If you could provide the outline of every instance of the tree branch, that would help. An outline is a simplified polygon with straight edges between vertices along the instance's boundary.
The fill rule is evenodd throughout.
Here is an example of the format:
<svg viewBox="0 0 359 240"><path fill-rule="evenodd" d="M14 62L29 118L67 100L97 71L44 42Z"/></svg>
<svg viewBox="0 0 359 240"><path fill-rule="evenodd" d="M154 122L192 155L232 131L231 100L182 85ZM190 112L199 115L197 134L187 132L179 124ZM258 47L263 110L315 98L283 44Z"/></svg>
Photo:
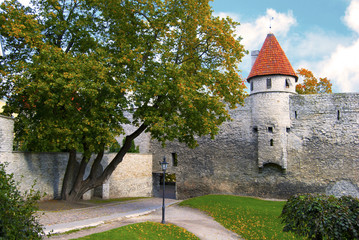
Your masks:
<svg viewBox="0 0 359 240"><path fill-rule="evenodd" d="M133 140L138 137L141 133L145 131L148 126L147 124L143 123L137 130L130 135L126 136L124 144L120 150L116 155L112 161L110 163L104 170L102 174L98 177L96 181L101 182L101 183L108 179L109 176L111 175L118 165L118 164L122 162L123 158L130 148L131 146L132 140Z"/></svg>

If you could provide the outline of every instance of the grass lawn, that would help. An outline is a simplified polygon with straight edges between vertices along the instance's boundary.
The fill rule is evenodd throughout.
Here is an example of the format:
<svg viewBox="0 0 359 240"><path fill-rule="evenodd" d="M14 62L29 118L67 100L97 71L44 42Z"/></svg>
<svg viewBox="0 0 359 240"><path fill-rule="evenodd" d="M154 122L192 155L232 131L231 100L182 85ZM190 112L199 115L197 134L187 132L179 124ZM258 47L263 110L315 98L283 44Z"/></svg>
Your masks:
<svg viewBox="0 0 359 240"><path fill-rule="evenodd" d="M196 208L206 212L225 227L230 230L237 233L242 237L248 240L253 239L282 239L301 239L290 233L282 233L283 226L280 219L278 218L285 203L284 201L269 201L245 197L222 195L208 195L183 201L180 205Z"/></svg>
<svg viewBox="0 0 359 240"><path fill-rule="evenodd" d="M77 239L105 240L120 239L128 239L135 240L139 239L143 240L164 239L162 240L181 239L194 239L198 240L198 238L193 234L189 232L184 229L171 224L163 224L151 222L146 222L142 223L134 224L122 227L104 232L90 235Z"/></svg>

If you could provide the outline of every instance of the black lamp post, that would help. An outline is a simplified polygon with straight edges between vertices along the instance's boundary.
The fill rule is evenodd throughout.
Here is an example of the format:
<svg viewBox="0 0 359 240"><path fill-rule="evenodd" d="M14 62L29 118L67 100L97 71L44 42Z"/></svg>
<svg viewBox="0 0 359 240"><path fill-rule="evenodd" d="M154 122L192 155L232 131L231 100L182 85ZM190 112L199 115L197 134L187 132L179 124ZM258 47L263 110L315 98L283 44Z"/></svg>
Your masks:
<svg viewBox="0 0 359 240"><path fill-rule="evenodd" d="M162 219L161 223L164 224L165 224L165 176L166 170L168 166L168 162L166 162L166 157L164 157L162 162L160 162L161 167L163 171L163 196L162 213Z"/></svg>

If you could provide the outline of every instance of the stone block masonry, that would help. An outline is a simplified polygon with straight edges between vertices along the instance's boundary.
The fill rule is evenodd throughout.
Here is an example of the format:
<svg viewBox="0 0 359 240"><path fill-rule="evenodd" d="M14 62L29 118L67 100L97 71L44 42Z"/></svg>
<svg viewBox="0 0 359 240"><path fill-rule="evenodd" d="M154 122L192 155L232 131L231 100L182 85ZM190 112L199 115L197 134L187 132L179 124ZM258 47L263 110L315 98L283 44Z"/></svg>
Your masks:
<svg viewBox="0 0 359 240"><path fill-rule="evenodd" d="M13 132L14 126L14 121L12 118L0 115L0 152L11 152L13 148L13 142L14 136Z"/></svg>
<svg viewBox="0 0 359 240"><path fill-rule="evenodd" d="M62 182L66 167L68 158L68 153L31 153L17 152L11 153L0 152L0 162L8 162L6 170L9 173L14 173L15 180L21 184L19 186L21 191L26 191L35 183L34 188L47 195L42 199L55 199L59 197L61 193ZM140 154L126 154L122 163L120 163L116 170L105 184L97 190L87 193L86 197L91 198L95 193L97 197L109 198L132 197L150 197L152 193L152 155ZM103 168L107 162L111 160L114 154L105 154L103 161ZM79 162L82 156L79 153L78 160Z"/></svg>
<svg viewBox="0 0 359 240"><path fill-rule="evenodd" d="M151 145L151 151L154 155L154 169L158 168L157 164L165 154L170 160L172 152L177 154L178 166L170 166L169 171L176 173L177 181L177 197L181 199L208 194L231 194L279 198L287 198L293 194L300 193L325 193L338 195L349 194L359 198L359 93L349 94L295 95L288 96L289 102L287 112L290 118L285 125L286 142L283 146L287 161L285 169L280 162L274 161L264 164L262 168L258 165L258 153L264 154L265 149L258 151L261 146L261 140L258 136L261 127L254 128L257 123L252 119L253 113L253 96L247 97L245 105L230 112L233 120L222 125L221 130L214 140L207 137L198 138L199 147L195 149L189 149L185 145L175 142L168 143L164 150L155 140Z"/></svg>
<svg viewBox="0 0 359 240"><path fill-rule="evenodd" d="M62 183L68 159L68 153L42 153L12 152L13 140L13 119L5 117L0 115L0 162L7 162L8 165L6 169L7 173L13 173L15 180L19 183L20 191L28 191L35 182L34 188L47 195L42 199L51 199L58 198L61 193ZM152 154L126 154L123 161L117 168L107 182L101 187L95 190L85 194L85 197L90 198L94 195L106 198L133 197L150 197L152 193ZM116 154L105 154L102 164L103 169ZM77 158L80 163L81 158L80 153Z"/></svg>

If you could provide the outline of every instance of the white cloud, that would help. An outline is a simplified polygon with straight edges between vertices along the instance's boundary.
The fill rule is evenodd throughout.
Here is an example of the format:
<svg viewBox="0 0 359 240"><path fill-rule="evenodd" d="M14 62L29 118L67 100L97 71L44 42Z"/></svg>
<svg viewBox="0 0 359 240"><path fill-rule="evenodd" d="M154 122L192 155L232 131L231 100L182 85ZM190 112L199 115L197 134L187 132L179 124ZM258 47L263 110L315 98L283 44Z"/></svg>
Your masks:
<svg viewBox="0 0 359 240"><path fill-rule="evenodd" d="M239 21L240 17L237 13L225 12L218 12L220 13L215 13L212 15L217 16L221 18L224 18L229 17L236 21Z"/></svg>
<svg viewBox="0 0 359 240"><path fill-rule="evenodd" d="M287 51L296 58L301 59L311 59L315 60L322 59L325 57L328 57L339 44L349 44L352 40L351 38L339 35L333 32L326 32L323 30L318 28L314 31L308 32L295 36L290 36L290 46Z"/></svg>
<svg viewBox="0 0 359 240"><path fill-rule="evenodd" d="M359 0L352 0L346 11L344 18L344 21L347 26L355 32L355 38L352 42L348 44L342 43L337 45L329 56L318 63L316 67L321 76L325 76L332 80L333 85L337 88L339 92L359 92L359 63L358 59L359 53L359 40L358 36L359 30Z"/></svg>
<svg viewBox="0 0 359 240"><path fill-rule="evenodd" d="M344 16L344 21L348 27L355 31L355 32L359 33L359 1L357 0L352 0L349 6L346 11L345 18Z"/></svg>
<svg viewBox="0 0 359 240"><path fill-rule="evenodd" d="M296 20L293 16L292 12L290 11L286 13L280 13L272 9L267 9L266 15L258 17L254 22L245 22L240 25L237 30L237 34L243 38L242 44L243 43L246 49L250 50L254 50L258 49L259 50L267 34L270 32L274 33L277 36L286 36L290 28L296 24ZM270 21L272 21L271 24L272 28L270 30ZM270 19L273 18L273 20Z"/></svg>
<svg viewBox="0 0 359 240"><path fill-rule="evenodd" d="M337 86L340 92L359 92L359 63L358 59L359 53L359 39L349 46L345 46L339 45L329 58L324 60L319 63L320 74L323 76L327 76Z"/></svg>

